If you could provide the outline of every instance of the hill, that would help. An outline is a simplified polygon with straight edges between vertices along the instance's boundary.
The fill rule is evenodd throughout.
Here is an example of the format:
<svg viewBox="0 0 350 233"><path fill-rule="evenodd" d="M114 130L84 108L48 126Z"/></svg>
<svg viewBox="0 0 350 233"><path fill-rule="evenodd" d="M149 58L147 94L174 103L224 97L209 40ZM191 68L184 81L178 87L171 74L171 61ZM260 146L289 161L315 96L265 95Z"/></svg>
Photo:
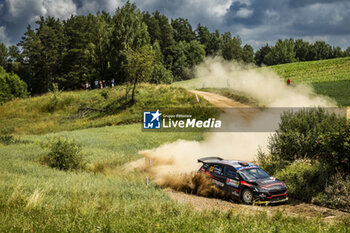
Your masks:
<svg viewBox="0 0 350 233"><path fill-rule="evenodd" d="M194 109L199 108L195 95L180 87L175 87L167 85L161 85L141 84L137 89L135 105L125 101L125 86L118 86L113 88L101 89L86 91L83 90L79 91L61 92L57 90L41 96L22 99L16 99L0 105L0 134L40 134L68 130L134 123L141 122L141 113L143 109L148 109L165 107L169 108L176 107L190 107ZM201 107L211 106L209 102L201 98Z"/></svg>
<svg viewBox="0 0 350 233"><path fill-rule="evenodd" d="M331 97L335 99L340 106L350 106L350 57L345 58L331 59L325 60L305 62L301 62L284 64L267 67L273 70L286 80L290 78L292 82L299 83L306 83L311 84L314 88L317 94L326 95Z"/></svg>

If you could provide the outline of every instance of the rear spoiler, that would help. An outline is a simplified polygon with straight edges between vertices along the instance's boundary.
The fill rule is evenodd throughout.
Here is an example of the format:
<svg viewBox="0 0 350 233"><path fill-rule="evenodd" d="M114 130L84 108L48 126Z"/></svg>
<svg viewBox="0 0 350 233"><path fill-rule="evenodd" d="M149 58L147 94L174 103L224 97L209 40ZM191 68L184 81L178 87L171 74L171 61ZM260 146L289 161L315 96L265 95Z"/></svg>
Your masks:
<svg viewBox="0 0 350 233"><path fill-rule="evenodd" d="M223 160L223 158L219 157L206 157L198 159L198 163L201 163L199 162L204 163L206 162L204 161L211 160Z"/></svg>

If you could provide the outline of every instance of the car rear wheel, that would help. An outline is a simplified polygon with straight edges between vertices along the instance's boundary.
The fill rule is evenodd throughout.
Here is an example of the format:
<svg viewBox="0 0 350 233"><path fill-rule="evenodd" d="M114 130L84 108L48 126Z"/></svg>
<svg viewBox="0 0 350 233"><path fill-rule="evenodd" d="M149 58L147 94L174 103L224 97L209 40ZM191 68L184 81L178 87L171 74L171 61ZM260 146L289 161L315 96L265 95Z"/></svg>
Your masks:
<svg viewBox="0 0 350 233"><path fill-rule="evenodd" d="M243 202L246 204L251 204L253 201L253 194L251 190L247 188L243 190L242 195L241 197Z"/></svg>

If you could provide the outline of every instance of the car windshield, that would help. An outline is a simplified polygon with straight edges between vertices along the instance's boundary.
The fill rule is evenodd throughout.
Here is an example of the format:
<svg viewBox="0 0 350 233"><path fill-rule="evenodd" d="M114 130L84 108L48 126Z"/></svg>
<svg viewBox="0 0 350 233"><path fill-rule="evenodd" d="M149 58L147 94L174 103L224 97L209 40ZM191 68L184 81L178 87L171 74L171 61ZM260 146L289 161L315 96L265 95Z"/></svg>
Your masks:
<svg viewBox="0 0 350 233"><path fill-rule="evenodd" d="M243 169L239 171L239 173L245 181L246 180L252 180L261 179L265 178L270 177L265 171L260 168L250 168L246 169Z"/></svg>

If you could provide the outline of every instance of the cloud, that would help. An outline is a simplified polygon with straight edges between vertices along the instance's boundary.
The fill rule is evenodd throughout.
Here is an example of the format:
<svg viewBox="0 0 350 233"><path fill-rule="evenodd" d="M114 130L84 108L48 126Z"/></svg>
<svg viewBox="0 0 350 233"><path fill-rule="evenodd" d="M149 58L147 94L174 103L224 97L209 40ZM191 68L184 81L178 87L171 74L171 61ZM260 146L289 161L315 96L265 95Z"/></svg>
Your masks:
<svg viewBox="0 0 350 233"><path fill-rule="evenodd" d="M350 41L350 28L348 24L350 20L350 1L346 0L286 0L282 1L270 0L131 0L143 11L153 12L157 10L171 18L187 18L194 28L199 23L206 26L211 30L219 29L220 32L230 31L234 35L240 35L244 43L251 42L256 49L267 42L273 42L280 38L309 38L326 38L327 42L345 48L350 45L347 41ZM101 11L114 12L116 8L122 6L127 0L24 0L0 0L0 26L6 34L2 33L0 40L4 40L6 35L7 40L12 43L18 42L28 24L34 24L40 15L46 16L50 15L64 19L73 14L86 14Z"/></svg>
<svg viewBox="0 0 350 233"><path fill-rule="evenodd" d="M2 42L6 44L7 44L9 43L9 39L6 32L6 28L4 26L0 26L0 42Z"/></svg>

